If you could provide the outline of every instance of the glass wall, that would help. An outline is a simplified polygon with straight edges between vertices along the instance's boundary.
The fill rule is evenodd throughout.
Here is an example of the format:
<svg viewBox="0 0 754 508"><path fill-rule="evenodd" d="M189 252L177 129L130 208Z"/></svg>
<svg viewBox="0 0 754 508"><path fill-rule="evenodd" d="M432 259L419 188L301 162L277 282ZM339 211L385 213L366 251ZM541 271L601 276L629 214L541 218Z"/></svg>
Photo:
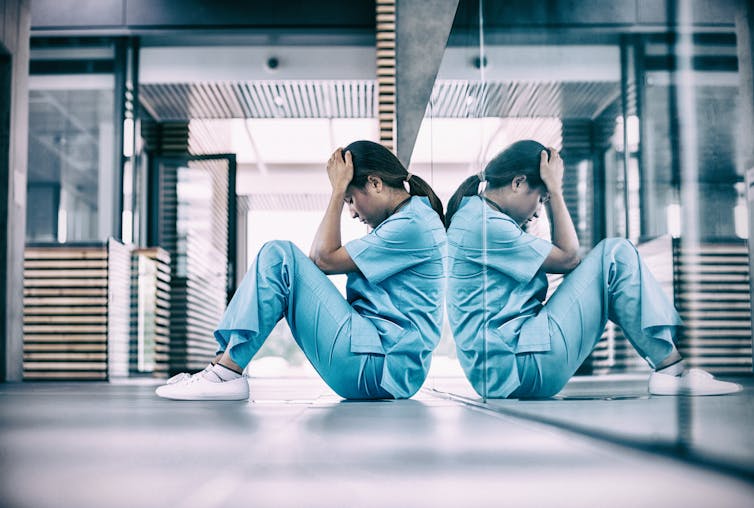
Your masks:
<svg viewBox="0 0 754 508"><path fill-rule="evenodd" d="M539 6L481 0L461 3L432 104L427 125L434 155L454 150L453 141L437 141L447 116L461 117L451 129L472 149L456 172L455 185L482 169L495 153L519 139L533 139L560 150L565 163L564 197L584 254L605 237L629 238L684 320L674 339L688 367L701 367L719 376L751 375L752 347L747 214L743 168L736 163L740 145L749 143L750 134L738 128L741 110L732 3L667 2L663 8L640 13L615 10L616 19L623 17L630 28L591 25L584 20L604 13L585 13L581 3L573 3L574 13L555 1L546 13ZM479 337L472 349L459 343L458 354L476 365L474 380L434 378L433 388L463 398L485 401L492 410L572 427L588 433L667 450L734 467L751 460L751 453L741 451L748 440L731 422L747 420L747 409L726 409L731 417L717 422L712 399L680 397L650 400L657 419L633 412L631 400L647 399L648 363L638 355L619 327L609 322L592 355L559 394L542 400L513 400L494 396L502 375L515 369L527 352L507 351L517 362L512 367L502 361L500 341L489 317L509 303L509 296L480 278ZM543 213L528 231L546 238L551 230ZM480 259L491 259L490 238L482 232ZM557 290L561 277L548 275L548 297ZM730 434L724 438L711 428L718 424ZM482 206L481 223L492 209ZM477 291L472 282L462 295ZM441 107L444 101L456 105L455 109ZM581 417L580 408L590 415L589 421ZM461 32L471 44L459 43ZM472 324L471 308L464 324ZM613 418L618 412L627 416L625 420ZM606 377L578 377L582 373ZM474 44L471 34L481 34Z"/></svg>
<svg viewBox="0 0 754 508"><path fill-rule="evenodd" d="M115 189L120 187L119 168L116 164L119 145L116 141L115 52L113 44L102 41L71 48L36 40L32 47L29 90L29 150L27 242L57 242L62 243L103 241L113 233L113 216L119 200L114 200Z"/></svg>

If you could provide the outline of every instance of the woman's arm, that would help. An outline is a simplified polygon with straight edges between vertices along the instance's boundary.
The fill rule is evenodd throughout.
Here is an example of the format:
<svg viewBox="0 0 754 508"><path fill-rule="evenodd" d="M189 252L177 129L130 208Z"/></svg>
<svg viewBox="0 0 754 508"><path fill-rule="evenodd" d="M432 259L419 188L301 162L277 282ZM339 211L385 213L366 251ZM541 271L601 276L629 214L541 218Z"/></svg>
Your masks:
<svg viewBox="0 0 754 508"><path fill-rule="evenodd" d="M565 203L562 190L562 184L564 169L563 161L556 150L550 148L551 156L548 162L546 152L542 151L540 166L540 175L550 195L549 206L549 213L552 224L552 238L553 248L541 267L548 273L567 273L573 270L580 262L579 251L579 243L573 222Z"/></svg>
<svg viewBox="0 0 754 508"><path fill-rule="evenodd" d="M322 271L327 274L334 274L351 272L359 270L341 243L341 220L346 189L353 177L353 165L350 151L345 153L345 161L340 148L333 153L327 164L327 170L332 188L330 200L324 216L315 235L309 256Z"/></svg>

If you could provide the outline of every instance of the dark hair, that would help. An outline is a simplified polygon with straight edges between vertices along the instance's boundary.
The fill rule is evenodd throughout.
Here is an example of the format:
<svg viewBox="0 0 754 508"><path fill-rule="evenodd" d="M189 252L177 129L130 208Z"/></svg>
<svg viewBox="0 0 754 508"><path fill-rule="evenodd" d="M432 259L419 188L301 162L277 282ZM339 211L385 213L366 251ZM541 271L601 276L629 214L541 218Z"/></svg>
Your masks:
<svg viewBox="0 0 754 508"><path fill-rule="evenodd" d="M369 141L361 140L349 144L343 151L344 156L347 151L351 152L354 169L354 175L350 185L359 188L364 188L368 180L368 176L372 175L380 177L385 185L392 188L401 189L409 174L407 170L395 155L387 148L380 144ZM427 196L431 205L444 223L443 204L428 183L413 173L408 181L409 195Z"/></svg>
<svg viewBox="0 0 754 508"><path fill-rule="evenodd" d="M541 143L531 140L522 140L514 143L505 149L489 162L482 173L474 175L464 180L450 199L448 203L446 221L446 227L449 227L452 217L458 209L463 197L477 194L479 185L483 180L487 180L487 188L493 189L509 185L517 175L525 175L530 186L535 187L545 185L541 178L539 168L541 157L541 152L547 149Z"/></svg>

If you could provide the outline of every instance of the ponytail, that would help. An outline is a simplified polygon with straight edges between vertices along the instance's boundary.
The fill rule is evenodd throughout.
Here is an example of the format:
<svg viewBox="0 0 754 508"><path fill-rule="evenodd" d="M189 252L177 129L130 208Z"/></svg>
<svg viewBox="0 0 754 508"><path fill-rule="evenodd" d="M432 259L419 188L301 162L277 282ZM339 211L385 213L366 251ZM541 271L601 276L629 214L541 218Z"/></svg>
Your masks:
<svg viewBox="0 0 754 508"><path fill-rule="evenodd" d="M539 169L542 151L546 151L545 147L537 141L531 140L521 140L514 143L497 155L489 162L481 173L470 177L463 181L448 203L446 221L445 219L446 228L450 226L451 218L457 211L463 197L479 194L479 185L484 182L488 189L496 189L510 184L517 175L526 175L530 186L544 186Z"/></svg>
<svg viewBox="0 0 754 508"><path fill-rule="evenodd" d="M438 215L443 223L445 222L445 218L443 210L443 205L441 201L427 182L414 174L408 173L406 182L408 183L408 191L411 196L426 196L429 200L431 206Z"/></svg>
<svg viewBox="0 0 754 508"><path fill-rule="evenodd" d="M443 223L445 222L442 203L428 183L419 177L408 172L396 156L388 149L382 145L374 142L361 140L351 143L343 150L343 155L350 150L354 168L354 174L350 184L360 188L365 187L369 175L375 175L380 177L385 185L396 189L405 188L404 184L408 184L408 191L411 196L426 196L429 200L431 206L438 215Z"/></svg>
<svg viewBox="0 0 754 508"><path fill-rule="evenodd" d="M467 178L467 179L462 182L456 191L449 200L447 208L447 214L445 220L445 225L447 229L450 225L453 215L457 212L463 198L464 197L476 195L478 193L479 185L482 181L480 173Z"/></svg>

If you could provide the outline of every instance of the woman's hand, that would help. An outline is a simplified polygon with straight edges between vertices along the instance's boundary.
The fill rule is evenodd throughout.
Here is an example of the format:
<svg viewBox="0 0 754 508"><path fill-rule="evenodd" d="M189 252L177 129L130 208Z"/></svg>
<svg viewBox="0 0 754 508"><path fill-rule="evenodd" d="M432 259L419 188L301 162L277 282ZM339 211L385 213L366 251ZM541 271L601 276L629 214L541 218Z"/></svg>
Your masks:
<svg viewBox="0 0 754 508"><path fill-rule="evenodd" d="M564 164L559 154L554 148L550 148L550 156L548 162L547 151L543 150L541 153L540 166L540 176L547 188L548 192L553 193L558 193L562 192L562 184L564 172Z"/></svg>
<svg viewBox="0 0 754 508"><path fill-rule="evenodd" d="M354 168L350 151L346 152L344 158L342 154L342 148L337 148L328 161L327 166L327 172L332 187L334 191L344 192L351 181L353 177Z"/></svg>

